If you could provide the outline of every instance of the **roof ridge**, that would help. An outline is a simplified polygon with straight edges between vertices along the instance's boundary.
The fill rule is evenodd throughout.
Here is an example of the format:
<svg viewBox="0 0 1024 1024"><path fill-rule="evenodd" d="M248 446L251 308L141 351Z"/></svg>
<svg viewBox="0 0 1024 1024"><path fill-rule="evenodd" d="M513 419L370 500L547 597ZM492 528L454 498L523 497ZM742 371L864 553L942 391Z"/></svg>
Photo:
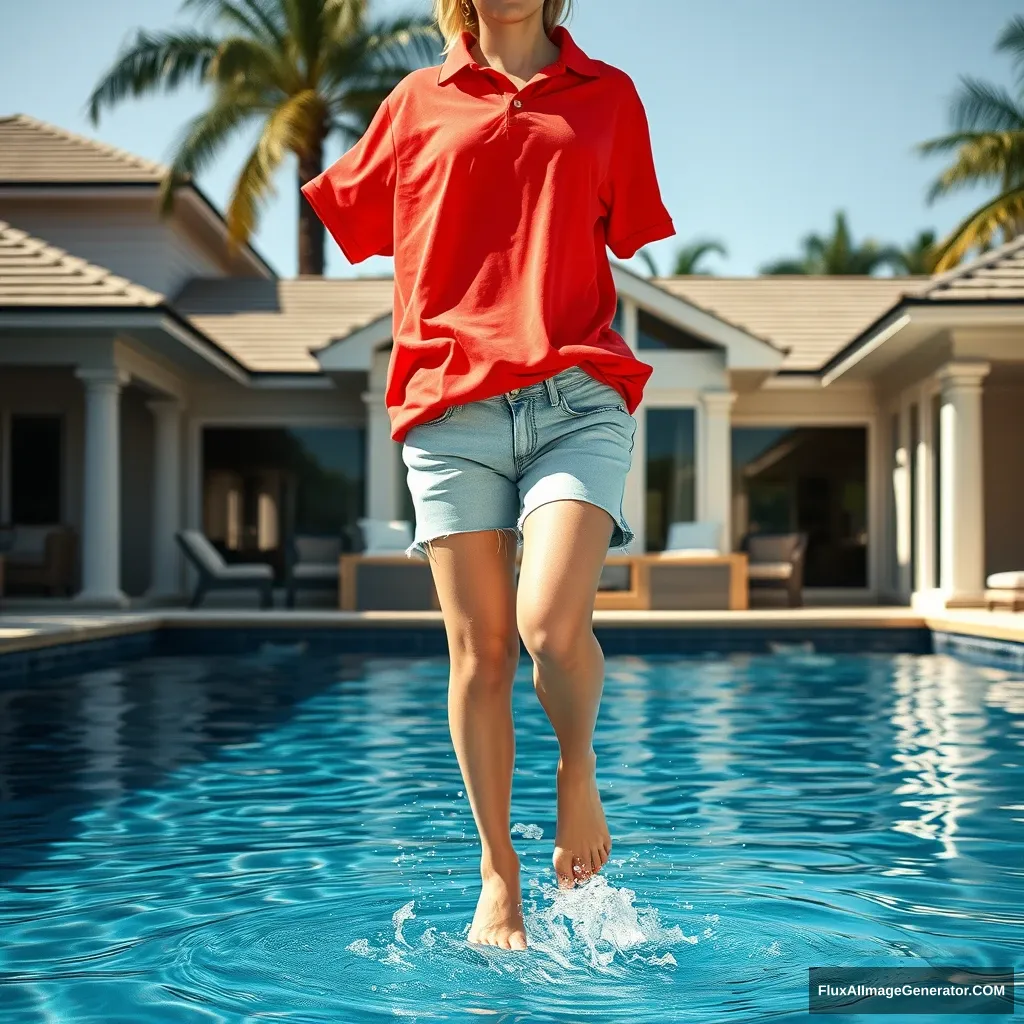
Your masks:
<svg viewBox="0 0 1024 1024"><path fill-rule="evenodd" d="M145 305L158 305L166 300L163 295L116 274L106 268L74 255L0 219L0 241L14 242L25 246L29 251L54 265L81 275L90 283L109 285L127 297Z"/></svg>
<svg viewBox="0 0 1024 1024"><path fill-rule="evenodd" d="M950 283L970 277L977 272L993 265L1024 248L1024 233L999 246L979 255L973 259L933 278L932 284L924 294L929 294L934 291L940 291Z"/></svg>
<svg viewBox="0 0 1024 1024"><path fill-rule="evenodd" d="M8 115L0 115L0 123L17 123L36 130L46 132L55 137L90 148L107 156L127 162L139 169L162 175L168 174L167 166L97 139L82 135L24 113L15 113Z"/></svg>

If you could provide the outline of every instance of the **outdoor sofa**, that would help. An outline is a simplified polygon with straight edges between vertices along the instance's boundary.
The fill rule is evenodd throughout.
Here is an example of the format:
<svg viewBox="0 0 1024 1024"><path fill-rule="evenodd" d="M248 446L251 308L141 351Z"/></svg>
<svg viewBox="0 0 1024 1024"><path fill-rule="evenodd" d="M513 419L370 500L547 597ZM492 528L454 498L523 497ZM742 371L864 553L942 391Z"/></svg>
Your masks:
<svg viewBox="0 0 1024 1024"><path fill-rule="evenodd" d="M5 568L5 586L6 590L38 590L50 596L70 596L74 590L76 535L71 527L60 525L6 525L2 527Z"/></svg>
<svg viewBox="0 0 1024 1024"><path fill-rule="evenodd" d="M785 534L750 534L743 540L742 549L747 553L749 560L748 569L750 588L782 590L786 593L788 607L795 608L803 605L803 592L804 566L807 544L807 535L802 533Z"/></svg>
<svg viewBox="0 0 1024 1024"><path fill-rule="evenodd" d="M1014 612L1024 610L1024 571L994 573L987 578L985 598L987 607L990 611L997 607L1009 606L1010 610Z"/></svg>

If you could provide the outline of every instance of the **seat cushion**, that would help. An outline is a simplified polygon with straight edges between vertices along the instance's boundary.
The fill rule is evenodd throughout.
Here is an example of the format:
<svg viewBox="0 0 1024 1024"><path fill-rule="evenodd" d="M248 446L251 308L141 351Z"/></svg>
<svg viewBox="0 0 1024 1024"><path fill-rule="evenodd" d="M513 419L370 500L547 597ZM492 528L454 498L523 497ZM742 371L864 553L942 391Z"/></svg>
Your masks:
<svg viewBox="0 0 1024 1024"><path fill-rule="evenodd" d="M1024 571L1008 571L994 574L989 576L987 580L987 587L996 590L1024 590Z"/></svg>
<svg viewBox="0 0 1024 1024"><path fill-rule="evenodd" d="M660 557L666 559L705 558L712 557L716 557L720 555L720 551L715 548L682 548L680 549L667 549L659 553Z"/></svg>
<svg viewBox="0 0 1024 1024"><path fill-rule="evenodd" d="M360 519L359 525L362 532L365 554L403 554L413 542L413 532L412 525L409 521L390 520Z"/></svg>
<svg viewBox="0 0 1024 1024"><path fill-rule="evenodd" d="M793 573L793 566L790 562L770 563L766 562L756 563L751 562L748 567L748 577L753 580L763 580L784 581L789 579Z"/></svg>
<svg viewBox="0 0 1024 1024"><path fill-rule="evenodd" d="M709 521L700 522L674 522L670 524L666 544L666 551L709 552L719 555L721 542L721 524Z"/></svg>
<svg viewBox="0 0 1024 1024"><path fill-rule="evenodd" d="M197 530L183 530L179 535L189 552L200 565L209 573L214 576L220 576L227 567L220 554L203 533Z"/></svg>
<svg viewBox="0 0 1024 1024"><path fill-rule="evenodd" d="M331 536L297 536L294 543L299 563L330 564L336 574L339 557L341 552L341 542L339 537Z"/></svg>
<svg viewBox="0 0 1024 1024"><path fill-rule="evenodd" d="M47 525L37 526L15 525L13 532L13 541L7 553L7 560L9 565L34 566L44 566L46 559L46 541L49 534L60 527Z"/></svg>
<svg viewBox="0 0 1024 1024"><path fill-rule="evenodd" d="M217 571L216 578L223 580L229 580L243 582L265 581L273 579L273 568L266 564L261 563L257 564L248 564L226 565Z"/></svg>
<svg viewBox="0 0 1024 1024"><path fill-rule="evenodd" d="M296 580L328 580L337 581L339 577L339 567L336 561L329 563L300 563L294 567L293 575Z"/></svg>
<svg viewBox="0 0 1024 1024"><path fill-rule="evenodd" d="M751 535L747 541L747 549L751 566L755 563L778 563L787 562L792 559L798 543L798 536L794 534L785 535Z"/></svg>

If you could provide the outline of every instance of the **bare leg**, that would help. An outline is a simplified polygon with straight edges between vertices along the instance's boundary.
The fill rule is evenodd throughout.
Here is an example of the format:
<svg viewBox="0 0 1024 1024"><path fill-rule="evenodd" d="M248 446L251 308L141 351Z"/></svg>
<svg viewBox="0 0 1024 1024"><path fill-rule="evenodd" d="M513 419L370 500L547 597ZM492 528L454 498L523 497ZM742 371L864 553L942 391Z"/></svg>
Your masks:
<svg viewBox="0 0 1024 1024"><path fill-rule="evenodd" d="M510 836L510 805L515 746L511 705L512 684L519 656L519 638L516 631L514 573L516 543L497 530L453 535L430 544L431 563L447 633L451 665L448 706L451 735L481 841L482 892L469 934L469 941L513 949L527 948L521 903L519 864Z"/></svg>
<svg viewBox="0 0 1024 1024"><path fill-rule="evenodd" d="M594 599L613 528L612 520L605 511L583 502L566 500L548 503L533 511L525 520L523 560L519 578L517 616L521 637L534 662L534 687L558 738L560 753L557 777L558 817L553 862L559 885L567 888L601 870L612 846L596 782L596 760L592 742L603 686L604 658L592 628Z"/></svg>

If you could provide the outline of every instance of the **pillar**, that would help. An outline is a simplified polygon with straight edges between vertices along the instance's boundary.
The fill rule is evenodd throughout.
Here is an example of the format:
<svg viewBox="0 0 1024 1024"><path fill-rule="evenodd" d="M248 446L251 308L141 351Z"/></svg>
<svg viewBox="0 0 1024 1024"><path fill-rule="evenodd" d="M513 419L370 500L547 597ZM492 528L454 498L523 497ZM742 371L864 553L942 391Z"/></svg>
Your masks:
<svg viewBox="0 0 1024 1024"><path fill-rule="evenodd" d="M82 589L75 599L81 603L99 607L120 607L128 602L120 587L120 394L129 377L117 369L79 369L76 374L85 386L84 500L81 544Z"/></svg>
<svg viewBox="0 0 1024 1024"><path fill-rule="evenodd" d="M361 395L367 411L366 456L366 516L371 519L392 520L399 517L401 508L400 475L401 453L400 445L391 439L391 424L382 392L369 391Z"/></svg>
<svg viewBox="0 0 1024 1024"><path fill-rule="evenodd" d="M723 553L731 551L732 541L731 515L732 495L731 439L731 410L735 397L734 393L726 391L709 391L701 393L701 402L703 411L700 434L698 508L698 516L702 521L719 523L720 527L720 546Z"/></svg>
<svg viewBox="0 0 1024 1024"><path fill-rule="evenodd" d="M647 454L646 431L646 404L641 404L634 414L636 423L630 469L627 475L623 500L623 516L635 535L629 550L635 553L644 553L646 549L646 524L647 506L646 483ZM632 299L622 298L622 338L634 353L638 347L638 307Z"/></svg>
<svg viewBox="0 0 1024 1024"><path fill-rule="evenodd" d="M152 556L152 580L148 596L157 599L175 598L181 594L181 566L179 549L175 537L181 526L181 408L176 400L158 400L147 403L154 419L153 499L151 548Z"/></svg>
<svg viewBox="0 0 1024 1024"><path fill-rule="evenodd" d="M985 560L982 384L990 369L988 362L951 362L940 369L938 376L941 386L940 432L941 438L941 588L947 606L982 604L984 590Z"/></svg>

